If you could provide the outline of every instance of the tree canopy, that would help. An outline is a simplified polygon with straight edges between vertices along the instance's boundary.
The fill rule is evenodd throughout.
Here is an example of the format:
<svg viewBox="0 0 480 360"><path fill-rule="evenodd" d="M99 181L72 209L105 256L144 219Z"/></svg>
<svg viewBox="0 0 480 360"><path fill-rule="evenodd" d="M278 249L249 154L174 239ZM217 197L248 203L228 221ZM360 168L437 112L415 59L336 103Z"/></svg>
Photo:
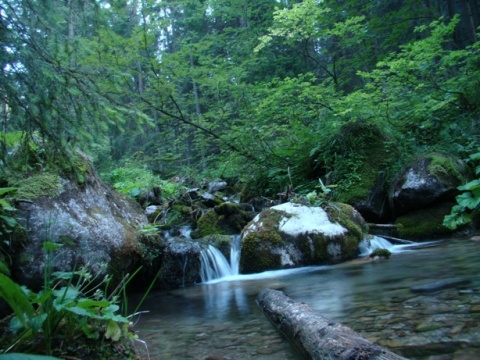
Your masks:
<svg viewBox="0 0 480 360"><path fill-rule="evenodd" d="M30 150L14 158L15 166L33 167L35 156L54 158L67 156L72 149L79 148L93 157L98 168L105 170L132 160L163 176L196 174L207 177L235 177L254 182L258 188L275 193L289 185L300 188L335 170L335 153L331 152L333 137L343 125L357 121L366 122L382 128L401 149L400 161L426 149L444 150L464 157L476 151L478 144L480 45L477 32L480 21L478 1L433 1L391 0L380 2L353 0L256 1L234 0L0 0L0 94L1 115L0 158L4 165L11 165L16 144L24 142ZM49 150L39 155L38 149Z"/></svg>

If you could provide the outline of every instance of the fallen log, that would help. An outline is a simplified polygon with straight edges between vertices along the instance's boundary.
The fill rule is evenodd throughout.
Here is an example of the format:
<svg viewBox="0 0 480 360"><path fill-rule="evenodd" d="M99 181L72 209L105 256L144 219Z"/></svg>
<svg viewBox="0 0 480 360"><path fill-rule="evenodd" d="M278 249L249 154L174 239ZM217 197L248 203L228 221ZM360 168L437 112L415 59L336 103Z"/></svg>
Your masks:
<svg viewBox="0 0 480 360"><path fill-rule="evenodd" d="M265 315L273 324L293 345L305 359L320 360L326 359L349 360L402 360L406 359L363 338L357 333L348 327L331 321L317 314L314 310L304 303L296 302L279 290L265 289L257 296L257 304L262 308Z"/></svg>

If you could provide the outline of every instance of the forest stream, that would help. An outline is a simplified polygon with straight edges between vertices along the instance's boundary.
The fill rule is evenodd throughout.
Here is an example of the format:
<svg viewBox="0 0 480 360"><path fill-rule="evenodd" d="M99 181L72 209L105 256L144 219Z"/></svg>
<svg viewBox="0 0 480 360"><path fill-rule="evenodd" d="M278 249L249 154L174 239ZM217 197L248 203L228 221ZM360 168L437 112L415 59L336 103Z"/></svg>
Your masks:
<svg viewBox="0 0 480 360"><path fill-rule="evenodd" d="M300 359L291 345L273 328L255 302L257 294L264 288L272 288L283 291L294 300L305 302L322 316L349 326L368 339L410 359L461 360L480 358L480 242L463 239L429 242L428 246L410 247L396 245L391 248L393 254L389 260L371 261L360 259L337 265L304 268L251 275L239 275L168 292L151 293L140 310L149 311L136 320L135 328L140 339L146 342L150 359ZM426 291L421 285L460 278L461 285ZM139 348L147 359L146 351L139 342Z"/></svg>

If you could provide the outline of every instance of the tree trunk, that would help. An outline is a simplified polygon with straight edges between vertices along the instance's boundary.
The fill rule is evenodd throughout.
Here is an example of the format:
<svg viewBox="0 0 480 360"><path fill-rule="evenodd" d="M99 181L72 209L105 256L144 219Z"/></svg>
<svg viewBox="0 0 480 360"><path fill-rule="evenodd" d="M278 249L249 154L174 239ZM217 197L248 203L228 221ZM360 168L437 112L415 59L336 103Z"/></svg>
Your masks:
<svg viewBox="0 0 480 360"><path fill-rule="evenodd" d="M400 360L405 358L370 342L351 329L341 324L332 322L316 313L308 305L294 301L282 292L270 289L265 289L257 296L257 304L262 308L265 315L282 334L289 340L305 359L321 360L325 359L350 360L358 359L367 360Z"/></svg>

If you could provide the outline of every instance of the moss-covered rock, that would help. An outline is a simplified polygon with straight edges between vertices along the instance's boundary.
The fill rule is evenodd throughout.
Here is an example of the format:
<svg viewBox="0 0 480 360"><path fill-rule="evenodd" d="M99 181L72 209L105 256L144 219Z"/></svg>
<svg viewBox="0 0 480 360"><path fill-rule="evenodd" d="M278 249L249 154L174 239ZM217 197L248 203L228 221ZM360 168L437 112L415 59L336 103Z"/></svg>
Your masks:
<svg viewBox="0 0 480 360"><path fill-rule="evenodd" d="M167 239L162 247L162 254L160 260L160 266L159 275L157 281L156 288L162 290L168 290L193 285L200 282L200 269L201 265L200 260L200 256L201 248L199 244L190 240L176 237Z"/></svg>
<svg viewBox="0 0 480 360"><path fill-rule="evenodd" d="M381 248L377 248L368 256L373 259L378 258L380 258L389 259L391 255L391 251L387 249Z"/></svg>
<svg viewBox="0 0 480 360"><path fill-rule="evenodd" d="M455 197L458 193L457 187L462 184L466 183L471 177L470 171L466 165L460 160L443 153L429 153L418 157L413 160L401 170L392 184L389 194L389 200L396 216L398 216L424 208L432 207L432 204L444 202L455 202Z"/></svg>
<svg viewBox="0 0 480 360"><path fill-rule="evenodd" d="M204 236L215 234L227 235L227 231L221 227L220 223L220 216L212 209L205 212L200 218L197 222L197 228L193 231L191 236L196 239L206 237Z"/></svg>
<svg viewBox="0 0 480 360"><path fill-rule="evenodd" d="M147 224L147 220L141 208L131 200L113 190L96 176L92 169L86 175L84 183L80 184L78 179L51 177L51 185L46 184L45 176L38 174L32 177L30 181L23 183L24 193L20 193L22 198L16 193L18 200L16 204L19 224L25 228L26 235L21 244L17 241L12 241L12 246L16 248L15 255L12 259L12 273L17 281L35 290L43 283L43 242L48 241L63 244L62 250L55 256L54 269L61 271L69 271L86 265L91 273L101 279L108 273L114 275L132 271L136 260L141 258L141 250L139 244L139 228Z"/></svg>
<svg viewBox="0 0 480 360"><path fill-rule="evenodd" d="M356 121L345 124L331 139L331 146L322 155L326 160L326 167L332 169L328 181L337 185L335 192L335 199L340 202L351 204L370 222L377 222L387 219L390 215L390 210L388 204L388 194L386 184L386 172L395 158L396 148L383 131L376 125L367 121Z"/></svg>
<svg viewBox="0 0 480 360"><path fill-rule="evenodd" d="M254 216L253 212L242 210L242 208L239 204L231 203L223 203L214 207L214 209L207 210L200 218L197 222L197 228L193 233L193 238L202 238L208 235L216 234L227 235L239 234L248 222L252 220Z"/></svg>
<svg viewBox="0 0 480 360"><path fill-rule="evenodd" d="M15 194L15 198L22 200L32 200L38 198L42 196L52 196L61 191L63 187L62 185L60 176L56 174L47 172L41 172L17 181L13 182L12 185L17 188L17 192Z"/></svg>
<svg viewBox="0 0 480 360"><path fill-rule="evenodd" d="M417 240L429 240L450 234L453 232L442 224L444 217L450 213L453 203L440 203L428 208L418 210L401 216L396 219L395 223L397 230L397 236L404 239Z"/></svg>
<svg viewBox="0 0 480 360"><path fill-rule="evenodd" d="M354 257L358 252L358 243L363 237L366 226L364 221L361 217L351 206L344 204L330 204L327 210L320 207L309 207L301 204L285 203L266 210L259 214L244 230L242 234L242 247L240 261L240 272L245 273L251 273L286 268L339 262Z"/></svg>

